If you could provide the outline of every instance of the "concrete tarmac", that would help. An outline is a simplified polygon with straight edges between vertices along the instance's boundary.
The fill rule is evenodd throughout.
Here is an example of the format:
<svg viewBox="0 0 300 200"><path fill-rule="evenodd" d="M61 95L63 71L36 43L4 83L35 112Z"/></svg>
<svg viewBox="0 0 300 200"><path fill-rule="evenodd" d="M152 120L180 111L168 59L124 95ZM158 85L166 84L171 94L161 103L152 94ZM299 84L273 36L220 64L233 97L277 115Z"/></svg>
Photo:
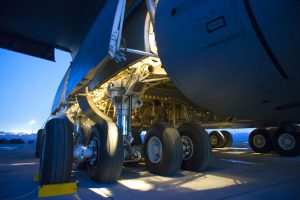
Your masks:
<svg viewBox="0 0 300 200"><path fill-rule="evenodd" d="M73 171L72 176L72 181L78 181L78 193L74 195L67 195L41 199L58 200L102 199L131 200L141 199L144 200L153 199L157 200L162 199L196 199L215 200L228 199L232 200L241 199L263 199L282 200L290 199L295 200L300 199L300 157L281 157L275 153L267 154L261 154L253 153L248 147L241 147L237 148L232 148L214 149L212 158L209 163L207 170L201 173L182 171L171 177L163 177L148 173L145 165L141 164L133 167L124 167L121 178L115 184L98 184L90 180L90 179L85 171ZM33 181L33 176L38 173L39 163L38 159L34 158L34 144L12 145L6 145L2 144L0 147L0 199L37 199L37 189L39 184Z"/></svg>

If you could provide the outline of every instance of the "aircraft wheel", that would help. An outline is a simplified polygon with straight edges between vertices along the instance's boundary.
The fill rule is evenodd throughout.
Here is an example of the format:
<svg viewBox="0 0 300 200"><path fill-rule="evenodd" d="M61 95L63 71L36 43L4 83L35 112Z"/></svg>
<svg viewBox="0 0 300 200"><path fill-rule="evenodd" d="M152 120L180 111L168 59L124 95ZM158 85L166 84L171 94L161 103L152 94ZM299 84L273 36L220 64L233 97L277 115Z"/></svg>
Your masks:
<svg viewBox="0 0 300 200"><path fill-rule="evenodd" d="M269 153L272 149L272 134L266 129L254 129L250 134L248 139L249 143L250 146L253 151L259 153Z"/></svg>
<svg viewBox="0 0 300 200"><path fill-rule="evenodd" d="M227 131L223 130L221 131L220 131L223 135L225 139L225 142L224 147L231 147L233 142L233 138L231 133Z"/></svg>
<svg viewBox="0 0 300 200"><path fill-rule="evenodd" d="M93 149L93 155L91 159L87 163L87 169L88 173L93 180L100 183L107 183L116 181L119 177L121 173L124 156L123 144L123 140L122 136L119 132L115 124L104 123L106 124L97 124L91 128L91 133L89 143L89 147Z"/></svg>
<svg viewBox="0 0 300 200"><path fill-rule="evenodd" d="M73 138L71 128L68 121L64 119L60 118L53 118L47 122L44 131L44 145L40 162L40 181L41 185L50 184L61 183L68 182L70 178L72 169L73 147Z"/></svg>
<svg viewBox="0 0 300 200"><path fill-rule="evenodd" d="M77 130L75 137L74 146L76 149L76 146L82 145L86 145L88 139L87 138L87 130L85 128L81 127L80 127L78 131ZM74 161L74 167L79 170L86 170L86 162L84 161L80 161L82 162L75 160Z"/></svg>
<svg viewBox="0 0 300 200"><path fill-rule="evenodd" d="M181 137L182 142L183 146L183 159L181 167L182 169L194 171L201 171L205 169L210 158L211 154L211 144L207 133L205 129L199 125L194 123L186 123L188 124L184 124L178 128L178 131Z"/></svg>
<svg viewBox="0 0 300 200"><path fill-rule="evenodd" d="M146 135L144 144L145 150L145 158L146 162L149 172L154 173L160 175L167 176L175 174L179 169L181 165L182 161L183 148L181 138L177 130L170 125L166 123L155 123L149 130Z"/></svg>
<svg viewBox="0 0 300 200"><path fill-rule="evenodd" d="M285 156L296 156L300 155L300 132L290 131L288 131L283 128L280 128L275 132L274 137L274 148L280 155Z"/></svg>
<svg viewBox="0 0 300 200"><path fill-rule="evenodd" d="M220 148L224 147L226 140L225 142L225 138L224 136L221 132L217 131L212 131L209 133L209 137L213 148Z"/></svg>
<svg viewBox="0 0 300 200"><path fill-rule="evenodd" d="M43 129L39 129L37 133L36 146L35 153L35 157L38 158L39 158L42 152L43 140Z"/></svg>

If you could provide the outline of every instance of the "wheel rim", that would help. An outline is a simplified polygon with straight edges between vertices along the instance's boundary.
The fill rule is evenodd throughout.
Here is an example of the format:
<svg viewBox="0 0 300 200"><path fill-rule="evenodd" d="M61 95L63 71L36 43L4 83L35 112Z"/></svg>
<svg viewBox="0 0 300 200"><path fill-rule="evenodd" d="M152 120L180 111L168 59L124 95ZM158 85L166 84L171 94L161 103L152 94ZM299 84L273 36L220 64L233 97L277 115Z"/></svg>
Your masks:
<svg viewBox="0 0 300 200"><path fill-rule="evenodd" d="M285 150L291 150L295 147L296 143L296 142L295 138L290 134L288 133L284 133L280 135L278 139L278 143L281 148Z"/></svg>
<svg viewBox="0 0 300 200"><path fill-rule="evenodd" d="M191 159L191 158L193 155L193 143L191 139L192 138L188 138L190 137L183 135L185 136L182 136L183 152L183 160L187 160Z"/></svg>
<svg viewBox="0 0 300 200"><path fill-rule="evenodd" d="M162 157L162 144L159 138L155 136L152 136L149 140L147 146L147 154L150 161L155 164L159 163Z"/></svg>
<svg viewBox="0 0 300 200"><path fill-rule="evenodd" d="M89 165L94 166L98 165L97 164L98 156L98 142L97 138L93 138L90 140L89 147L89 148L93 149L93 154L89 162L88 161Z"/></svg>
<svg viewBox="0 0 300 200"><path fill-rule="evenodd" d="M217 145L218 141L218 138L214 135L213 134L210 138L212 145Z"/></svg>
<svg viewBox="0 0 300 200"><path fill-rule="evenodd" d="M254 146L256 146L258 148L263 148L266 144L266 140L264 136L259 134L257 136L256 134L253 138L253 142Z"/></svg>

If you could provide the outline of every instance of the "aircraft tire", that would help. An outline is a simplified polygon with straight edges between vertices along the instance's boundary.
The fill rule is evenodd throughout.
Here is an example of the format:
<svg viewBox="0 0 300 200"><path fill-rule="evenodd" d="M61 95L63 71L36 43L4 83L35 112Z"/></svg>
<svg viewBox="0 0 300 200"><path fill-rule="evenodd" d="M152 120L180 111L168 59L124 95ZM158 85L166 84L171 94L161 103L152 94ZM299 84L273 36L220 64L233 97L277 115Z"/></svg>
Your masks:
<svg viewBox="0 0 300 200"><path fill-rule="evenodd" d="M209 134L210 141L212 145L213 148L220 148L224 147L226 141L224 136L221 132L217 131L211 131Z"/></svg>
<svg viewBox="0 0 300 200"><path fill-rule="evenodd" d="M223 135L225 139L225 142L224 147L231 147L233 143L233 139L232 134L228 131L223 130L221 131L220 131Z"/></svg>
<svg viewBox="0 0 300 200"><path fill-rule="evenodd" d="M253 151L259 153L268 153L272 151L272 134L266 129L254 129L250 134L248 140L250 146Z"/></svg>
<svg viewBox="0 0 300 200"><path fill-rule="evenodd" d="M123 141L122 135L118 132L118 128L114 125L110 125L107 123L102 124L97 124L92 127L90 136L89 145L92 145L96 152L94 156L91 160L87 162L87 169L88 173L92 180L99 183L108 183L116 181L120 176L122 170L122 166L124 158ZM110 128L114 126L116 128Z"/></svg>
<svg viewBox="0 0 300 200"><path fill-rule="evenodd" d="M39 129L37 133L36 145L35 152L35 157L38 158L39 158L42 152L43 140L43 129Z"/></svg>
<svg viewBox="0 0 300 200"><path fill-rule="evenodd" d="M73 137L71 127L68 121L64 119L60 118L53 118L47 122L44 131L44 145L42 155L40 161L40 181L41 185L53 184L60 183L68 182L70 178L72 169L73 149Z"/></svg>
<svg viewBox="0 0 300 200"><path fill-rule="evenodd" d="M275 132L274 137L274 150L278 152L281 156L296 156L300 155L300 132L298 132L286 130L284 128L280 128Z"/></svg>
<svg viewBox="0 0 300 200"><path fill-rule="evenodd" d="M183 145L183 160L181 166L182 169L193 171L202 171L205 169L210 158L212 149L209 137L205 129L201 126L197 124L193 123L188 123L181 125L178 129L178 131L181 137Z"/></svg>
<svg viewBox="0 0 300 200"><path fill-rule="evenodd" d="M182 158L183 150L181 138L177 130L167 123L156 123L149 129L145 137L144 149L146 162L149 172L160 175L165 176L169 176L175 174L179 170L182 163Z"/></svg>

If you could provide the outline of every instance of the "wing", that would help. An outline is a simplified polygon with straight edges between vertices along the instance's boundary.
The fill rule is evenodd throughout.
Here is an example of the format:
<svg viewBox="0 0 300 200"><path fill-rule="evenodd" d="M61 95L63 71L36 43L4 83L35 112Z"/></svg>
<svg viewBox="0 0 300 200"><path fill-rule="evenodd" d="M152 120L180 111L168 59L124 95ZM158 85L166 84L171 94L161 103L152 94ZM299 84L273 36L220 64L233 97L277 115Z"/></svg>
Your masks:
<svg viewBox="0 0 300 200"><path fill-rule="evenodd" d="M78 52L80 46L91 27L104 6L107 0L91 0L87 1L79 0L45 0L41 1L37 0L28 0L24 1L14 0L5 0L0 2L0 47L10 50L49 60L55 61L54 54L54 48L70 52L74 58Z"/></svg>

